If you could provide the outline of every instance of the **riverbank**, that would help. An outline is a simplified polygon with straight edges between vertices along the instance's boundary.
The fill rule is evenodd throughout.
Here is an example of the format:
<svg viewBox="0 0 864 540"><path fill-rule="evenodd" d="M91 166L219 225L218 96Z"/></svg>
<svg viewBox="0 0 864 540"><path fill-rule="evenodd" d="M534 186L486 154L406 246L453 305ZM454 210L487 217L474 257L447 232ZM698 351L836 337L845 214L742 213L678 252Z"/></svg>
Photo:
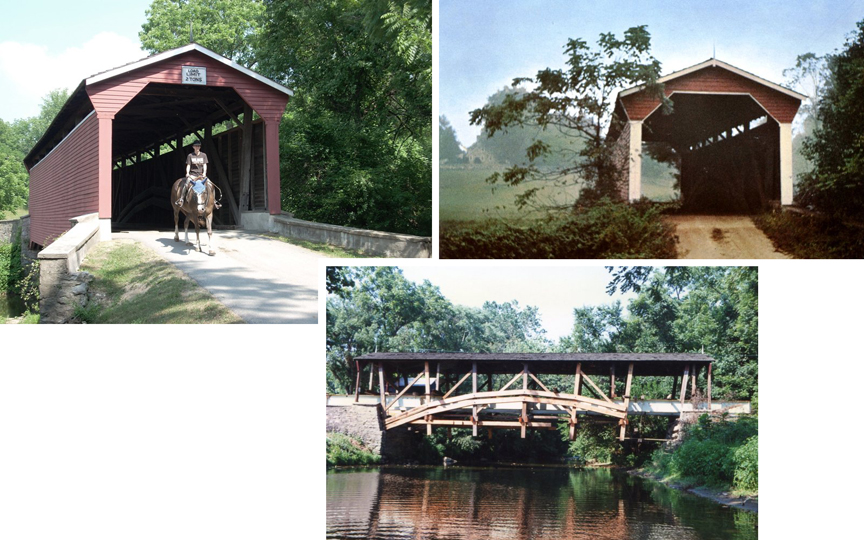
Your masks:
<svg viewBox="0 0 864 540"><path fill-rule="evenodd" d="M733 495L732 493L714 489L703 486L695 486L685 483L670 481L642 469L631 469L626 471L628 474L659 482L668 487L709 499L721 505L739 509L755 513L758 513L758 497L740 496Z"/></svg>

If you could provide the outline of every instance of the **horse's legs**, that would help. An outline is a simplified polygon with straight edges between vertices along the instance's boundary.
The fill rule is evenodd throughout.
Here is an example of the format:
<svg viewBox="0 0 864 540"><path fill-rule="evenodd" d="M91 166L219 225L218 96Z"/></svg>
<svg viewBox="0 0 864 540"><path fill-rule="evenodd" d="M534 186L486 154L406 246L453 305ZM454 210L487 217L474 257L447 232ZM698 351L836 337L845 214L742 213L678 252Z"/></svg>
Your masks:
<svg viewBox="0 0 864 540"><path fill-rule="evenodd" d="M174 214L175 228L174 241L177 242L179 241L179 223L178 225L179 217L179 209L175 206L177 205L173 205L174 207Z"/></svg>
<svg viewBox="0 0 864 540"><path fill-rule="evenodd" d="M186 216L184 226L184 241L186 246L192 245L189 241L188 229L190 221L190 217Z"/></svg>
<svg viewBox="0 0 864 540"><path fill-rule="evenodd" d="M196 238L197 246L197 250L198 252L202 252L201 246L200 235L200 222L197 218L194 220L195 226Z"/></svg>
<svg viewBox="0 0 864 540"><path fill-rule="evenodd" d="M212 230L212 221L213 217L212 212L206 217L206 222L208 237L208 246L210 255L215 255L215 247L213 239Z"/></svg>

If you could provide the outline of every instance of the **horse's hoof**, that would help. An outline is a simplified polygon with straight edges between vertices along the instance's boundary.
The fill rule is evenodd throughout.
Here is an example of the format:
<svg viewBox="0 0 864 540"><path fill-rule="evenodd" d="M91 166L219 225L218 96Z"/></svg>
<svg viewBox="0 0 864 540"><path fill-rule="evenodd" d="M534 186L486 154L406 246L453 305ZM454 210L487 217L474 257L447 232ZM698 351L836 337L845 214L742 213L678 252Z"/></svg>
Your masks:
<svg viewBox="0 0 864 540"><path fill-rule="evenodd" d="M184 245L189 246L194 246L194 244L190 242L188 242Z"/></svg>
<svg viewBox="0 0 864 540"><path fill-rule="evenodd" d="M180 242L180 239L176 237L174 239L175 242Z"/></svg>
<svg viewBox="0 0 864 540"><path fill-rule="evenodd" d="M210 249L209 254L210 256L214 256L216 253L215 251L211 250Z"/></svg>

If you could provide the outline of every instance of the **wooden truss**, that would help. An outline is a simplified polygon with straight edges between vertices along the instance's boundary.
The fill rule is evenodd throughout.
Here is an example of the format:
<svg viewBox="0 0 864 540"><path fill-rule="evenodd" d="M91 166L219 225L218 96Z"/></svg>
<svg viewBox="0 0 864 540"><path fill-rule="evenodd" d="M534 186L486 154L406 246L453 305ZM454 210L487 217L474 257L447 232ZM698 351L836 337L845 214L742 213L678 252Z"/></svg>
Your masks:
<svg viewBox="0 0 864 540"><path fill-rule="evenodd" d="M442 396L433 396L429 362L424 362L424 369L397 394L390 398L384 367L380 362L377 366L380 400L386 415L384 428L391 429L406 425L425 425L427 434L431 435L433 426L450 427L472 427L473 436L477 436L479 428L503 428L520 429L524 439L527 429L555 429L556 422L564 416L569 424L569 436L572 441L575 437L579 411L598 414L617 420L620 440L624 440L633 374L633 362L629 363L623 400L614 400L614 370L610 375L612 397L606 395L590 377L582 371L582 363L577 364L574 376L573 393L551 391L530 370L527 363L523 365L523 369L498 390L491 390L491 376L487 381L488 391L478 391L477 363L473 361L471 371L465 374ZM399 409L394 413L394 406L420 379L425 381L425 395L420 406L409 409ZM471 392L460 394L455 392L471 377ZM582 395L583 383L590 387L598 398ZM440 381L440 370L436 370L436 391ZM360 377L358 369L356 399L359 394ZM529 381L533 381L539 389L529 389ZM521 379L521 388L510 389ZM550 409L559 413L550 414ZM370 372L370 389L372 381Z"/></svg>

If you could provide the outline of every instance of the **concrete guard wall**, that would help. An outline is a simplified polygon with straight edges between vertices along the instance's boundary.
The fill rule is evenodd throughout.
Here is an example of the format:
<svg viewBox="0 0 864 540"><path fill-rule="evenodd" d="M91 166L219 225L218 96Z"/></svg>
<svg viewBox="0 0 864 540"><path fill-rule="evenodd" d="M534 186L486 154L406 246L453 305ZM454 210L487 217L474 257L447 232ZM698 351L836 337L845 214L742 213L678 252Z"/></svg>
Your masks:
<svg viewBox="0 0 864 540"><path fill-rule="evenodd" d="M403 258L431 258L432 238L361 229L306 221L294 218L290 214L272 215L262 212L243 212L241 218L241 227L250 230L264 230L290 238L331 245L359 251L372 255Z"/></svg>
<svg viewBox="0 0 864 540"><path fill-rule="evenodd" d="M89 250L100 241L100 221L97 213L92 213L69 219L72 228L40 252L37 257L40 262L40 303L52 298L64 276L77 271Z"/></svg>
<svg viewBox="0 0 864 540"><path fill-rule="evenodd" d="M20 220L16 218L17 219L5 220L0 220L0 244L11 243L15 236L16 231L20 225Z"/></svg>

